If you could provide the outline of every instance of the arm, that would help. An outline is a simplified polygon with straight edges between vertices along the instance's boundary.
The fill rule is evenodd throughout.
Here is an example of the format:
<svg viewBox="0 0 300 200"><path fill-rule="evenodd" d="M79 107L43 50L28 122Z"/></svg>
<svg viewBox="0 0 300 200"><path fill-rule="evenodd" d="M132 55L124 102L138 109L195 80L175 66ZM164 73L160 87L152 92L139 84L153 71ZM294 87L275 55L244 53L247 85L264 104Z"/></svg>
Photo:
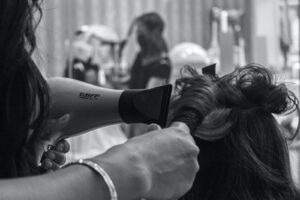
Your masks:
<svg viewBox="0 0 300 200"><path fill-rule="evenodd" d="M85 199L94 200L110 200L109 192L104 180L88 167L80 165L73 165L57 171L38 176L29 177L4 180L0 180L0 199L11 200L50 200L54 199L61 200L87 200ZM117 189L119 198L121 200L129 200L134 199L139 196L146 192L142 184L147 178L136 170L134 170L137 166L141 166L141 161L138 161L136 154L130 153L121 153L127 150L127 145L120 145L112 149L107 153L90 159L99 164L111 177Z"/></svg>
<svg viewBox="0 0 300 200"><path fill-rule="evenodd" d="M142 136L135 137L124 144L116 146L99 156L92 158L93 161L98 163L109 175L114 183L120 200L128 200L145 198L150 199L176 199L189 190L193 182L196 173L198 169L197 157L199 151L190 135L186 125L181 126L174 125L173 127L151 132ZM13 200L48 200L52 199L65 200L79 200L92 199L110 200L108 189L102 178L98 176L90 169L84 166L79 165L65 168L52 173L34 177L5 180L0 180L0 199Z"/></svg>
<svg viewBox="0 0 300 200"><path fill-rule="evenodd" d="M49 173L45 175L41 176L36 176L28 178L22 178L6 180L0 180L0 199L13 200L41 200L39 199L48 200L56 199L61 200L71 200L75 199L80 200L88 199L92 200L97 199L109 200L109 193L103 180L97 176L88 168L80 166L71 166L66 169L60 170L54 173Z"/></svg>

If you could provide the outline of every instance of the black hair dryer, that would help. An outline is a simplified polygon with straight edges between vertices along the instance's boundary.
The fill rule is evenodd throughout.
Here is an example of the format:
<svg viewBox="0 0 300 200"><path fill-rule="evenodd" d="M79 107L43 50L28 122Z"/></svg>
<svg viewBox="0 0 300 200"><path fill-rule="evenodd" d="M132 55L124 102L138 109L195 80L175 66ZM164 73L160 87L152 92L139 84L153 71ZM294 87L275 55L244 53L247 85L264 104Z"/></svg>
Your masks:
<svg viewBox="0 0 300 200"><path fill-rule="evenodd" d="M163 127L166 125L169 104L172 87L171 85L166 85L150 89L138 90L117 90L100 87L71 79L61 78L55 78L52 80L48 81L50 89L51 108L50 109L50 119L56 119L68 113L70 114L70 119L68 124L62 131L62 135L57 139L61 139L74 136L96 128L122 122L129 123L147 123L145 124L156 123Z"/></svg>

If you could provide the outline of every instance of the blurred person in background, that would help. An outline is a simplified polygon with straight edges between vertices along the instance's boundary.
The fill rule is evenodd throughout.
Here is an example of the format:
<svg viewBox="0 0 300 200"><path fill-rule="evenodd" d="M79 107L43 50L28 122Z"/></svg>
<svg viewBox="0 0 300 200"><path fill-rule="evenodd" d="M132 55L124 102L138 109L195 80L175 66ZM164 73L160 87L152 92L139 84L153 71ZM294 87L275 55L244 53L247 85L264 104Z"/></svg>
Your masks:
<svg viewBox="0 0 300 200"><path fill-rule="evenodd" d="M161 17L155 12L151 12L142 15L137 18L135 22L137 27L137 41L139 45L140 49L136 57L130 73L129 89L139 89L150 88L163 85L167 83L170 77L171 68L171 64L168 55L168 48L165 40L163 37L164 23Z"/></svg>
<svg viewBox="0 0 300 200"><path fill-rule="evenodd" d="M140 50L137 54L133 64L131 68L130 74L129 87L131 89L143 89L150 88L163 85L168 83L171 73L171 64L170 60L168 56L168 47L166 42L163 36L164 27L165 25L163 20L159 14L154 12L151 12L140 15L134 22L135 27L136 25L136 39L140 48ZM147 128L144 124L135 124L129 126L128 137L130 137L141 134L146 132Z"/></svg>

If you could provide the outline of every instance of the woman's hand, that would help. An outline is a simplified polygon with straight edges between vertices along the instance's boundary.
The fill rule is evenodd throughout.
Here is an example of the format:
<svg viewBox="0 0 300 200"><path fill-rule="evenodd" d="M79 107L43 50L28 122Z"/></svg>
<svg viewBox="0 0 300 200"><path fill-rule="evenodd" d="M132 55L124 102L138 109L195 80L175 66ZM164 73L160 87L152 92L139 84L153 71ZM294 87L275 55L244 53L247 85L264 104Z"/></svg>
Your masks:
<svg viewBox="0 0 300 200"><path fill-rule="evenodd" d="M113 147L103 154L93 159L103 167L111 177L117 189L118 195L124 199L142 199L140 198L165 200L170 199L177 199L190 189L196 174L199 168L197 158L199 150L190 134L187 126L182 123L175 123L170 127L158 131L159 127L148 133L140 136L134 137L124 144Z"/></svg>
<svg viewBox="0 0 300 200"><path fill-rule="evenodd" d="M157 151L151 152L152 156L159 157L159 155L161 160L157 159L160 162L154 165L155 161L148 159L144 159L150 167L153 173L152 176L152 186L145 197L148 199L177 199L185 193L190 189L192 185L197 171L198 171L199 167L197 159L199 152L199 150L190 134L189 129L185 124L180 122L175 122L168 128L152 132L158 134L163 134L167 135L169 141L166 140L164 145L158 145L152 149L157 149ZM163 140L164 137L156 139Z"/></svg>
<svg viewBox="0 0 300 200"><path fill-rule="evenodd" d="M66 158L65 153L69 152L70 147L68 142L65 140L57 141L60 135L62 130L68 123L70 117L69 114L66 114L61 117L57 119L52 119L48 120L44 131L39 137L35 142L34 140L33 147L34 161L37 166L40 165L44 170L48 171L52 171L57 169L66 162Z"/></svg>

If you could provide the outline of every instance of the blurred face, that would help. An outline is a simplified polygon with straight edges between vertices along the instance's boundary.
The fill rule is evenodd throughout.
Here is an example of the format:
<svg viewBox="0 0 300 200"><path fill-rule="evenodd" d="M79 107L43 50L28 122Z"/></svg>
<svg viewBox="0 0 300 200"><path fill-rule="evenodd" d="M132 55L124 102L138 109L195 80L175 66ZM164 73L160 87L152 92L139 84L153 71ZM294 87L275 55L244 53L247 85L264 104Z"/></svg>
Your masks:
<svg viewBox="0 0 300 200"><path fill-rule="evenodd" d="M145 26L146 25L141 24L143 23L138 23L137 28L137 40L141 47L143 47L146 43L146 37L149 33L149 32Z"/></svg>

